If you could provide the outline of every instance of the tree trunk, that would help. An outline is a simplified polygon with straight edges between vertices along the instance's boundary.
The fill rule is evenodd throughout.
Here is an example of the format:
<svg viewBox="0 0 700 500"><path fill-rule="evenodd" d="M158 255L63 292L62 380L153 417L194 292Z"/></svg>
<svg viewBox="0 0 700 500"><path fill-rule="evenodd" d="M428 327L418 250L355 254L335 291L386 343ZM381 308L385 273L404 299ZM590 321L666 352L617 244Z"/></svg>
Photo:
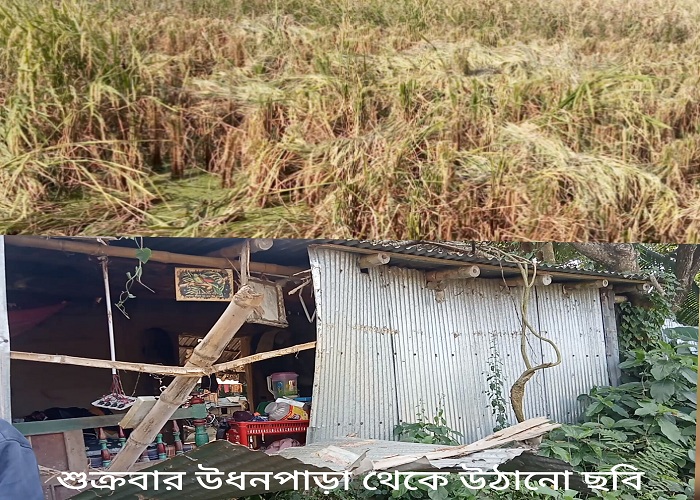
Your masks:
<svg viewBox="0 0 700 500"><path fill-rule="evenodd" d="M555 264L556 262L554 251L553 244L552 242L545 242L541 248L542 257L544 262L548 264Z"/></svg>
<svg viewBox="0 0 700 500"><path fill-rule="evenodd" d="M633 244L615 243L570 243L578 252L587 257L604 265L611 271L619 273L635 273L640 271L638 259L638 253Z"/></svg>
<svg viewBox="0 0 700 500"><path fill-rule="evenodd" d="M676 259L675 274L679 282L680 287L675 296L672 305L674 311L677 311L687 296L690 290L695 278L700 272L700 245L682 244L678 246Z"/></svg>

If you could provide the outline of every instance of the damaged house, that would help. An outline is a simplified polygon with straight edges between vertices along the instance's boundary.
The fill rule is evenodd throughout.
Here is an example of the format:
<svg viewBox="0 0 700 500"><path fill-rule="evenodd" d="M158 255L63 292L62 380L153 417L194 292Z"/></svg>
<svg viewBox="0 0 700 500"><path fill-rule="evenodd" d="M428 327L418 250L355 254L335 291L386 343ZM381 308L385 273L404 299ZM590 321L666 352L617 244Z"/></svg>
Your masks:
<svg viewBox="0 0 700 500"><path fill-rule="evenodd" d="M41 466L54 471L106 467L129 438L129 428L120 428L128 408L95 412L95 403L119 386L126 397L152 399L185 372L153 373L132 370L127 365L183 367L212 331L241 285L250 286L263 297L218 353L216 365L227 369L214 376L237 394L198 401L169 415L147 458L136 463L144 468L184 452L204 453L216 436L206 425L208 414L215 409L218 423L231 418L234 412L262 413L278 396L270 380L274 375L296 382L293 396L307 405L309 419L300 418L290 436L302 446L281 451L280 455L311 467L332 468L317 452L328 443L375 443L374 461L403 452L390 446L397 424L414 422L421 407L431 415L441 406L448 425L461 434L461 444L475 443L493 433L492 395L487 378L495 362L501 366L502 393L505 397L526 368L521 354L523 275L515 262L479 255L472 247L421 243L342 240L267 240L175 238L107 239L6 236L0 250L0 413L31 439ZM538 265L528 296L527 322L560 350L561 362L555 367L537 372L528 382L523 402L523 416L561 423L575 422L584 410L577 397L594 387L619 384L616 305L627 294L650 290L643 277ZM533 364L553 362L557 356L550 343L529 335L526 351ZM238 432L234 441L251 449L269 445L272 437ZM107 366L75 361L81 359L123 362L115 376ZM47 498L69 498L70 492L54 483L47 490ZM508 424L519 422L507 401ZM181 431L194 421L197 429L189 436ZM106 436L108 429L120 430L113 440ZM58 440L62 443L60 457L53 451ZM97 429L90 444L87 429Z"/></svg>

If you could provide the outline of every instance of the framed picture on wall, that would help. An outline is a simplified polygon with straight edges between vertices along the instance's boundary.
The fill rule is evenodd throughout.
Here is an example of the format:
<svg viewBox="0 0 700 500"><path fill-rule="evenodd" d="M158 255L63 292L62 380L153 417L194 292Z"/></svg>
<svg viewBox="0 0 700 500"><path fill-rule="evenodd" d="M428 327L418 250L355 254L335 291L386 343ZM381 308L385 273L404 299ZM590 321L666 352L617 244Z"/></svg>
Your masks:
<svg viewBox="0 0 700 500"><path fill-rule="evenodd" d="M231 301L235 292L235 285L233 271L229 269L187 268L175 268L176 301Z"/></svg>

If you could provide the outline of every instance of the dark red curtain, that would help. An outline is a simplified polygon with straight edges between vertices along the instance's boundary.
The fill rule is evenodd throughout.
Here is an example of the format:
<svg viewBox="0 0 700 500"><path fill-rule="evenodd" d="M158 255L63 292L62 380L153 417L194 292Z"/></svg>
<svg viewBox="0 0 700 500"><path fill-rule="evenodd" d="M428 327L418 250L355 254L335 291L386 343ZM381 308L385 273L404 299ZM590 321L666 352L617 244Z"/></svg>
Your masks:
<svg viewBox="0 0 700 500"><path fill-rule="evenodd" d="M56 314L67 305L66 301L59 304L30 309L16 310L12 310L8 311L9 324L11 337L15 337L38 325L50 317Z"/></svg>

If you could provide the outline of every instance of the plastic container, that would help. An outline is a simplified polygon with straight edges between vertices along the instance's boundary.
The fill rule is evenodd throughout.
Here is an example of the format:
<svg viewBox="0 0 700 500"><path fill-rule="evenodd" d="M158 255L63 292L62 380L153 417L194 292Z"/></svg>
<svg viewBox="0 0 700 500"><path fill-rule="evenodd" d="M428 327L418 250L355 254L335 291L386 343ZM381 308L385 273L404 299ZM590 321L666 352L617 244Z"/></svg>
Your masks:
<svg viewBox="0 0 700 500"><path fill-rule="evenodd" d="M227 433L227 440L233 443L238 444L254 449L254 445L253 441L254 437L259 436L263 439L267 436L295 435L300 442L305 444L309 421L292 421L286 420L284 421L252 422L237 422L229 421L230 428Z"/></svg>
<svg viewBox="0 0 700 500"><path fill-rule="evenodd" d="M268 390L272 393L275 398L285 397L288 398L295 398L299 396L297 386L298 374L291 372L281 372L273 374L267 378Z"/></svg>
<svg viewBox="0 0 700 500"><path fill-rule="evenodd" d="M284 402L284 400L278 400L277 402L271 403L265 408L265 413L269 415L270 420L274 421L287 420L309 420L309 417L307 413L303 408L303 404L300 406L294 405Z"/></svg>

